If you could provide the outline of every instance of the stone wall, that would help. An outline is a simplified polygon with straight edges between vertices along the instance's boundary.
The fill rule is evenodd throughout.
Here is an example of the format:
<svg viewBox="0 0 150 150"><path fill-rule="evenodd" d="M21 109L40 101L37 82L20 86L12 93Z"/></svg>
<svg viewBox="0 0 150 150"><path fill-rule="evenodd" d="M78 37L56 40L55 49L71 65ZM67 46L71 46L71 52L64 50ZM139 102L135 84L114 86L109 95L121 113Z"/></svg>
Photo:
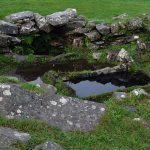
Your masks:
<svg viewBox="0 0 150 150"><path fill-rule="evenodd" d="M9 52L9 47L21 43L21 39L19 39L19 35L29 35L35 33L47 33L50 37L53 32L57 36L63 37L61 39L54 40L49 42L50 45L57 47L63 47L66 45L72 45L75 47L82 47L86 45L89 49L95 50L100 48L109 43L115 44L133 42L137 37L133 34L140 31L149 31L147 25L144 24L149 22L149 16L144 14L139 17L134 18L129 21L127 15L123 14L119 16L113 18L114 22L110 24L104 23L99 23L92 21L88 21L83 17L77 15L76 9L66 9L65 11L59 12L54 13L46 16L42 16L38 13L36 13L29 11L22 12L11 14L0 21L0 53ZM128 32L132 33L128 36ZM114 41L111 39L115 39Z"/></svg>

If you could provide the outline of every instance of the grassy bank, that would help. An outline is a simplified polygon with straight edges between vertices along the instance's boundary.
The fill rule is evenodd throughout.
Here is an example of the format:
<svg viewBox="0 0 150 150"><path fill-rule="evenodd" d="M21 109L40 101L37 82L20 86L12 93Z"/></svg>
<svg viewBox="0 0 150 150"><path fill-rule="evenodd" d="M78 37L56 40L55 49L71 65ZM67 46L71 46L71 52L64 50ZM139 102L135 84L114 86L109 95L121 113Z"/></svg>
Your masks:
<svg viewBox="0 0 150 150"><path fill-rule="evenodd" d="M150 1L148 0L79 0L52 0L27 0L23 1L19 0L1 0L0 3L0 8L1 6L0 13L0 18L4 17L4 16L9 14L12 13L25 10L31 10L35 12L38 12L44 15L48 14L68 8L75 8L78 10L79 14L81 14L85 16L90 19L103 20L107 20L116 15L123 13L127 13L132 16L139 15L137 14L144 13L150 13L150 10L148 6L150 6Z"/></svg>

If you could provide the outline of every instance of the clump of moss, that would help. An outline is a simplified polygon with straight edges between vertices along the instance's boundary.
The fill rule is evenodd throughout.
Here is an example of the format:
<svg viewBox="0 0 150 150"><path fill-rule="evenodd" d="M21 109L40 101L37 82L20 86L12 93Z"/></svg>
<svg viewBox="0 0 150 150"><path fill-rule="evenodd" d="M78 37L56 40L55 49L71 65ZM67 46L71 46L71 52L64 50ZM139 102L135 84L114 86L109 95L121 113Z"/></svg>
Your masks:
<svg viewBox="0 0 150 150"><path fill-rule="evenodd" d="M58 91L58 94L66 96L75 96L74 91L70 88L63 82L61 74L55 71L50 71L46 73L45 73L43 77L42 78L44 82L52 85L56 87Z"/></svg>

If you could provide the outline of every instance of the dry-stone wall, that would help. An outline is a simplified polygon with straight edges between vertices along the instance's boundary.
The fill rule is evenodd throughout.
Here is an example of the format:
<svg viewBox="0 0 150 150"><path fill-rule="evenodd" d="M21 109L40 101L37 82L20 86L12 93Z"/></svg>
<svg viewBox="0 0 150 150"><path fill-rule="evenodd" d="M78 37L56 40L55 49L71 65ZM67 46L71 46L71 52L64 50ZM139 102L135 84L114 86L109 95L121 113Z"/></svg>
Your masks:
<svg viewBox="0 0 150 150"><path fill-rule="evenodd" d="M114 19L118 20L111 24L101 23L97 23L93 21L88 21L83 17L77 15L76 9L71 9L69 8L64 11L55 13L45 16L39 15L41 14L28 11L15 13L5 17L4 20L0 20L0 53L5 52L9 52L10 46L16 45L20 43L19 35L29 35L35 33L47 33L51 37L51 33L55 33L57 37L60 33L63 38L62 40L54 41L50 41L50 44L54 46L63 46L67 44L72 45L76 47L81 47L86 44L89 49L99 49L104 44L108 42L108 37L117 37L125 34L131 31L133 36L119 37L118 42L125 43L129 42L134 41L134 32L143 30L148 31L147 27L145 27L145 22L149 19L147 15L143 15L142 17L137 17L131 20L125 19L121 16Z"/></svg>

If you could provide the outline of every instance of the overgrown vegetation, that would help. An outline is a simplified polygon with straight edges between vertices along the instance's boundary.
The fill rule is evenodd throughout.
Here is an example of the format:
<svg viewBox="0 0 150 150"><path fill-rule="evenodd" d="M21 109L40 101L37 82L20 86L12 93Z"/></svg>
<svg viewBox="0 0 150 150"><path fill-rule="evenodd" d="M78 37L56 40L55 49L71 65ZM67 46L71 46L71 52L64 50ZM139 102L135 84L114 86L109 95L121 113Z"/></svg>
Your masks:
<svg viewBox="0 0 150 150"><path fill-rule="evenodd" d="M44 82L52 85L56 87L58 91L58 94L68 96L75 96L75 95L74 91L65 84L61 78L61 74L58 73L60 72L50 71L46 73L45 73L43 77L42 78Z"/></svg>
<svg viewBox="0 0 150 150"><path fill-rule="evenodd" d="M0 75L2 75L9 72L10 71L15 69L18 65L18 64L13 58L7 57L3 55L0 55Z"/></svg>

